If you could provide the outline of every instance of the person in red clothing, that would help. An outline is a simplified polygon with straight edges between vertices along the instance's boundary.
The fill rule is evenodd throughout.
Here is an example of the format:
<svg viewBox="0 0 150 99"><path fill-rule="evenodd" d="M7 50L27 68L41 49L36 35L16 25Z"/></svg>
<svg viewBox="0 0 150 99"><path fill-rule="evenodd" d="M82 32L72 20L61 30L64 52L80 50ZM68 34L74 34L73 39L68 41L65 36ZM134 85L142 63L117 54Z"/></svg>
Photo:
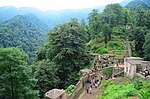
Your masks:
<svg viewBox="0 0 150 99"><path fill-rule="evenodd" d="M93 79L93 87L95 87L95 81Z"/></svg>

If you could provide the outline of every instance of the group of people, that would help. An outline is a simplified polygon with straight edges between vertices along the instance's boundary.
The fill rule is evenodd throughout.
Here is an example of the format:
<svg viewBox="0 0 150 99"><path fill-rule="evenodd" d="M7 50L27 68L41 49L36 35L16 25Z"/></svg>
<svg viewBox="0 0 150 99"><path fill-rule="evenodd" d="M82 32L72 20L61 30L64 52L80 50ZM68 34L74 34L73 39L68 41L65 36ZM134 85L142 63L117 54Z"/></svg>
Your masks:
<svg viewBox="0 0 150 99"><path fill-rule="evenodd" d="M101 76L100 79L95 79L91 80L93 79L87 80L86 92L92 94L92 89L94 88L98 88L98 87L101 83L102 79L103 81L103 76Z"/></svg>
<svg viewBox="0 0 150 99"><path fill-rule="evenodd" d="M146 76L150 75L150 74L148 70L149 69L144 69L142 72L142 73L146 78Z"/></svg>

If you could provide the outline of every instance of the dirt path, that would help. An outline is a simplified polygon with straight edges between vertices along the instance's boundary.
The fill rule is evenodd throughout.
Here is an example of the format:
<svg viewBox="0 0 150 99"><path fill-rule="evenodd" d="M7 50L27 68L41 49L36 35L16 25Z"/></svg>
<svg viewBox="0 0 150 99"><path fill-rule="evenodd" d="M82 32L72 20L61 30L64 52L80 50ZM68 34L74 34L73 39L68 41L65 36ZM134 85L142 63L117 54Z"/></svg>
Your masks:
<svg viewBox="0 0 150 99"><path fill-rule="evenodd" d="M129 81L129 79L124 77L119 77L121 78L112 78L112 81L115 82L122 82Z"/></svg>
<svg viewBox="0 0 150 99"><path fill-rule="evenodd" d="M101 92L102 91L97 89L99 88L92 88L92 94L86 92L86 90L83 92L79 98L80 99L99 99L99 96ZM100 76L99 72L96 72L97 78L95 79L99 79L100 77Z"/></svg>
<svg viewBox="0 0 150 99"><path fill-rule="evenodd" d="M92 94L88 93L85 91L84 91L83 95L78 98L80 99L99 99L99 96L101 92L100 89L99 91L97 87L97 89L95 88L92 89Z"/></svg>
<svg viewBox="0 0 150 99"><path fill-rule="evenodd" d="M101 98L99 97L102 92L106 90L106 88L98 90L98 88L92 88L92 94L86 92L86 90L84 90L84 92L79 95L81 96L77 99L97 99ZM114 82L123 82L129 80L126 78L122 77L120 78L112 78L111 81ZM101 75L102 75L101 71L99 72L95 72L96 76L96 79L100 79ZM105 76L104 77L105 79Z"/></svg>
<svg viewBox="0 0 150 99"><path fill-rule="evenodd" d="M95 88L92 89L92 94L87 93L86 90L83 92L79 98L80 99L99 99L99 97L102 91L105 91L103 90L98 90L98 87L97 89ZM123 77L119 77L121 78L112 78L111 81L116 82L121 82L128 81L128 79Z"/></svg>

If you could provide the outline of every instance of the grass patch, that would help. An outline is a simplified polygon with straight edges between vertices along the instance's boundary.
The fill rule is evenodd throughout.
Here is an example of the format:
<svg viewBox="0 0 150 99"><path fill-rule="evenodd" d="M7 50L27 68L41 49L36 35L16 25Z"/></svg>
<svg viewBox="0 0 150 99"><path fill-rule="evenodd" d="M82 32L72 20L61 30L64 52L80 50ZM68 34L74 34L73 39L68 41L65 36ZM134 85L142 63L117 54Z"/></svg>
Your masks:
<svg viewBox="0 0 150 99"><path fill-rule="evenodd" d="M99 48L93 52L100 54L107 54L108 53L108 49L104 47L101 47Z"/></svg>
<svg viewBox="0 0 150 99"><path fill-rule="evenodd" d="M114 52L111 54L117 54L118 55L123 54L123 53L125 49L125 45L123 43L123 39L119 38L118 36L112 35L111 39L106 46L105 42L104 44L104 40L102 35L100 33L100 35L96 37L96 38L91 40L86 44L87 48L87 50L88 50L94 53L103 54L108 54L110 50L112 52Z"/></svg>
<svg viewBox="0 0 150 99"><path fill-rule="evenodd" d="M99 89L101 89L108 86L109 83L110 85L111 80L106 80L102 82L102 83L99 87Z"/></svg>
<svg viewBox="0 0 150 99"><path fill-rule="evenodd" d="M111 52L113 53L111 54L120 55L124 53L124 50L115 50Z"/></svg>
<svg viewBox="0 0 150 99"><path fill-rule="evenodd" d="M133 77L135 78L129 81L121 82L111 82L111 85L109 81L107 81L103 83L102 84L99 88L107 87L105 91L100 94L100 99L132 99L134 97L141 99L150 99L150 81L144 81L136 77L137 78Z"/></svg>
<svg viewBox="0 0 150 99"><path fill-rule="evenodd" d="M100 96L101 98L99 99L125 99L129 97L137 95L137 92L135 88L134 89L134 84L119 83L115 83L107 87L107 90L104 91Z"/></svg>

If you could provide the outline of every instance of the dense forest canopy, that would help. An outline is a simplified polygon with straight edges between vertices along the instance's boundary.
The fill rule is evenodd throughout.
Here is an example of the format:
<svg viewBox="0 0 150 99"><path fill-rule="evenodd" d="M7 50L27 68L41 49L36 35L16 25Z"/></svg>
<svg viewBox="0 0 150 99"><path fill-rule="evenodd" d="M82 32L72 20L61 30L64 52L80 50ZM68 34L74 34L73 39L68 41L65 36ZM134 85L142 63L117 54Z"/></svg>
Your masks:
<svg viewBox="0 0 150 99"><path fill-rule="evenodd" d="M47 23L56 21L48 19L46 22L36 17L37 15L30 14L24 15L20 15L10 14L7 19L0 18L0 76L0 98L5 99L20 99L24 98L31 99L43 99L45 92L53 88L58 88L65 89L69 86L75 85L78 81L80 76L80 70L84 68L89 68L91 59L86 52L89 51L93 53L102 54L107 54L109 53L117 55L121 55L125 54L126 46L126 41L128 41L131 46L132 56L141 57L146 60L150 60L150 5L149 0L133 0L124 7L119 4L108 4L104 9L102 13L99 9L93 9L88 15L87 19L82 19L79 14L80 19L75 18L71 18L68 22L58 21L62 24L58 24L51 29Z"/></svg>
<svg viewBox="0 0 150 99"><path fill-rule="evenodd" d="M39 48L43 46L46 41L46 37L48 30L47 26L40 21L39 19L32 15L18 15L7 21L6 21L0 25L0 47L6 48L7 47L17 47L21 49L27 53L29 57L29 62L30 64L33 60L35 55L35 53Z"/></svg>
<svg viewBox="0 0 150 99"><path fill-rule="evenodd" d="M32 69L29 67L27 67L27 55L22 51L21 51L17 48L0 48L0 82L0 98L3 99L23 99L21 98L36 99L38 96L38 91L33 89L34 86L36 82L36 80L32 74Z"/></svg>

